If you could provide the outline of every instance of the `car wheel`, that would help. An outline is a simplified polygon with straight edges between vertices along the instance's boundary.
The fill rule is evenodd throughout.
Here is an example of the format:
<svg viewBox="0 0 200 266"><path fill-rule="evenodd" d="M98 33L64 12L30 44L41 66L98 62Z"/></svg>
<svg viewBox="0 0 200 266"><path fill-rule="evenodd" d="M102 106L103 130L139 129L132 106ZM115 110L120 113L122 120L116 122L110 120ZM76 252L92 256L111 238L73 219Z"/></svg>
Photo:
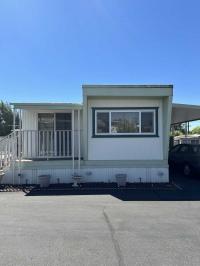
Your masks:
<svg viewBox="0 0 200 266"><path fill-rule="evenodd" d="M187 164L185 164L183 170L184 175L186 176L190 176L192 172L192 171L191 167Z"/></svg>

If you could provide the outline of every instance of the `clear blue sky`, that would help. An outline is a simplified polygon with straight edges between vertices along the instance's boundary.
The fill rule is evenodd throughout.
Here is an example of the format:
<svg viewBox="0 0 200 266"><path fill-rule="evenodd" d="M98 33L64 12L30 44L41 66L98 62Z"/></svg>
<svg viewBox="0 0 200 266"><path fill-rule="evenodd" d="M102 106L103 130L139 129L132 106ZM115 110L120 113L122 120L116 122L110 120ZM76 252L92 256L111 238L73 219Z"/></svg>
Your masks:
<svg viewBox="0 0 200 266"><path fill-rule="evenodd" d="M0 98L7 101L30 102L44 101L65 102L78 102L82 100L81 84L85 83L110 84L174 84L174 102L178 102L194 104L200 104L200 0L194 0L71 0L0 0Z"/></svg>

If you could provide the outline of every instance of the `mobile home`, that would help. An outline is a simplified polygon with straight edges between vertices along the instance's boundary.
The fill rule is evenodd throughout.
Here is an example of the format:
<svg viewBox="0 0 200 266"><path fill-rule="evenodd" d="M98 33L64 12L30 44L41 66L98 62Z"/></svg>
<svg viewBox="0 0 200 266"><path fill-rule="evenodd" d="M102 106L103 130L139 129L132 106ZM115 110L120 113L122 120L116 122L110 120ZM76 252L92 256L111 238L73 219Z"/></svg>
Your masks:
<svg viewBox="0 0 200 266"><path fill-rule="evenodd" d="M169 182L168 159L168 153L172 106L173 85L82 85L83 99L82 104L64 103L12 103L13 109L20 115L20 125L13 125L13 132L0 142L0 156L1 166L6 171L2 182L17 184L37 184L39 176L44 174L51 176L51 183L72 183L74 174L81 176L82 182L114 182L117 174L126 174L128 182Z"/></svg>

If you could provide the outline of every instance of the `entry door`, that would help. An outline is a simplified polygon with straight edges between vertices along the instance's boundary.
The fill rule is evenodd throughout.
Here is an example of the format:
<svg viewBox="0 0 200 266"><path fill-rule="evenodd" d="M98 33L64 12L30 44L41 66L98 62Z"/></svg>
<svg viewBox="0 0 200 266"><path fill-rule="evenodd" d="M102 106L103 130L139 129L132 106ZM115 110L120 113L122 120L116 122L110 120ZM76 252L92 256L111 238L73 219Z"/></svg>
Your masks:
<svg viewBox="0 0 200 266"><path fill-rule="evenodd" d="M56 113L55 116L56 120L55 118L56 137L57 152L57 156L65 157L70 156L71 156L71 140L72 118L71 113Z"/></svg>
<svg viewBox="0 0 200 266"><path fill-rule="evenodd" d="M38 135L34 137L36 138L34 139L38 138L38 156L45 157L54 156L54 114L52 113L39 113L38 116Z"/></svg>

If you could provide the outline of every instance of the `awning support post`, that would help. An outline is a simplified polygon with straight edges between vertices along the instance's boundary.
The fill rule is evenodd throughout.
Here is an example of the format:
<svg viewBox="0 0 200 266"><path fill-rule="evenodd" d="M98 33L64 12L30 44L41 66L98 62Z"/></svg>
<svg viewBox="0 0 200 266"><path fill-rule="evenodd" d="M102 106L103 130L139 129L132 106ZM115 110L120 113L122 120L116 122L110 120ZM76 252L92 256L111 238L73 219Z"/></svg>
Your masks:
<svg viewBox="0 0 200 266"><path fill-rule="evenodd" d="M16 151L16 147L15 143L16 137L16 130L15 132L16 126L16 110L17 109L13 108L13 134L11 140L12 150L11 159L12 157L11 163L12 161L12 174L13 186L15 183L15 165L16 155L15 157ZM7 155L10 156L10 154Z"/></svg>
<svg viewBox="0 0 200 266"><path fill-rule="evenodd" d="M80 170L81 156L81 139L80 124L80 111L78 108L78 170L80 175Z"/></svg>
<svg viewBox="0 0 200 266"><path fill-rule="evenodd" d="M74 108L72 111L72 167L73 177L74 175L74 170L75 166L74 161Z"/></svg>
<svg viewBox="0 0 200 266"><path fill-rule="evenodd" d="M21 167L22 151L21 153L22 149L22 111L20 108L19 113L19 127L18 142L18 152L19 168L19 185L21 182Z"/></svg>

